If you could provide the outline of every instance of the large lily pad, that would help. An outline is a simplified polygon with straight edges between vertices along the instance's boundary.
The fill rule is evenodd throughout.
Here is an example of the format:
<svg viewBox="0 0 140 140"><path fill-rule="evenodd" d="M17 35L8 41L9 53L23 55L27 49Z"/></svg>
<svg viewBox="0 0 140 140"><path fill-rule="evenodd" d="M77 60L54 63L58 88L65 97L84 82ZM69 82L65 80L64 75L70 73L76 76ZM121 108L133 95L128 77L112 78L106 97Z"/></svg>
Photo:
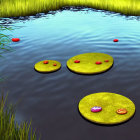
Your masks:
<svg viewBox="0 0 140 140"><path fill-rule="evenodd" d="M83 54L77 55L71 58L67 61L67 66L71 71L82 74L94 74L103 72L108 70L113 64L113 60L112 56L108 55L109 54L99 53L85 53ZM75 63L74 61L76 60L80 60L80 63ZM98 61L102 62L102 64L96 64L97 60ZM108 60L108 62L105 62L105 60Z"/></svg>
<svg viewBox="0 0 140 140"><path fill-rule="evenodd" d="M79 110L82 116L91 121L95 123L104 124L109 125L116 124L124 122L128 120L134 115L135 111L135 106L133 102L128 98L119 94L112 93L106 92L99 92L101 93L96 93L88 95L81 99L79 103ZM102 107L102 111L94 113L95 112L91 112L91 108L95 106L99 106ZM118 114L116 111L121 108L125 108L127 111L127 113L122 115L123 114Z"/></svg>

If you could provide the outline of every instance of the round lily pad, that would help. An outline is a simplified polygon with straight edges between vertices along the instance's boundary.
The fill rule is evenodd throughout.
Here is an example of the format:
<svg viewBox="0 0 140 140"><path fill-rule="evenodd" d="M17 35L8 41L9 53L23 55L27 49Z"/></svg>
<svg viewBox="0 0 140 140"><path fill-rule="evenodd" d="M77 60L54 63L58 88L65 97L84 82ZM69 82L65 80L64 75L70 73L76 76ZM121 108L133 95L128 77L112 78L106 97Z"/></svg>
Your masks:
<svg viewBox="0 0 140 140"><path fill-rule="evenodd" d="M112 93L106 92L99 92L101 93L96 93L88 95L81 99L79 103L79 110L82 116L89 120L90 121L95 122L93 123L104 124L109 125L116 124L124 122L128 120L134 115L135 111L135 106L133 102L128 98L119 94ZM99 112L92 112L91 110L94 106L98 106L102 108L103 109ZM127 113L120 114L116 113L118 112L118 109L123 110L127 110Z"/></svg>
<svg viewBox="0 0 140 140"><path fill-rule="evenodd" d="M61 68L61 63L57 61L53 60L45 60L37 62L34 66L35 70L39 71L40 72L46 72L44 73L48 72L52 72L57 70Z"/></svg>
<svg viewBox="0 0 140 140"><path fill-rule="evenodd" d="M71 58L67 61L67 66L71 71L82 74L94 74L103 72L108 70L113 64L113 57L107 54L101 53L86 53L78 55L77 55ZM77 62L79 63L76 63Z"/></svg>

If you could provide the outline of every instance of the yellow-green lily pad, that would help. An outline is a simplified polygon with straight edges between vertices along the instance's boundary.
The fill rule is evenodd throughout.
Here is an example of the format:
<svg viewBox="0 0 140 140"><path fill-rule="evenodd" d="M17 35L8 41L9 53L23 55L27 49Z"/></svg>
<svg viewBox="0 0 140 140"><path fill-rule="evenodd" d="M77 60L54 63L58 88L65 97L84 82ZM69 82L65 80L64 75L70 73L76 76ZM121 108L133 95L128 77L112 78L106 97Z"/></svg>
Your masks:
<svg viewBox="0 0 140 140"><path fill-rule="evenodd" d="M57 71L57 70L61 68L61 63L57 61L53 60L45 60L37 62L34 66L35 70L39 71L40 72L44 72L44 73ZM44 64L44 61L48 61L48 63Z"/></svg>
<svg viewBox="0 0 140 140"><path fill-rule="evenodd" d="M67 61L67 66L71 71L82 74L94 74L103 72L108 70L113 64L113 57L107 54L101 53L86 53L78 55L77 55L71 58ZM76 63L73 61L78 60L81 62ZM96 62L101 62L101 64L96 64Z"/></svg>
<svg viewBox="0 0 140 140"><path fill-rule="evenodd" d="M82 116L88 120L95 123L108 125L117 124L124 122L128 120L134 115L135 111L135 106L133 102L128 98L119 94L106 92L102 92L98 93L94 93L86 96L80 100L79 105L79 110ZM91 110L94 106L98 106L102 108L103 109L99 112L92 112ZM118 115L117 110L121 108L128 110L126 114L119 114Z"/></svg>

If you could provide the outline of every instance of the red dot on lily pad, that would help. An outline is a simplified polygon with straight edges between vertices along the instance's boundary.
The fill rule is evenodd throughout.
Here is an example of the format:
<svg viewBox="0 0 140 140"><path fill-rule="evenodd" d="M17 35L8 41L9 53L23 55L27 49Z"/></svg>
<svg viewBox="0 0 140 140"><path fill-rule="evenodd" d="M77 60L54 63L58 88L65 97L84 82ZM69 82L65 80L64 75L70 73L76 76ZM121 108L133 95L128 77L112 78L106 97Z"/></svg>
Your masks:
<svg viewBox="0 0 140 140"><path fill-rule="evenodd" d="M54 63L53 66L56 66L58 64Z"/></svg>
<svg viewBox="0 0 140 140"><path fill-rule="evenodd" d="M118 42L118 39L115 39L112 41L117 42Z"/></svg>
<svg viewBox="0 0 140 140"><path fill-rule="evenodd" d="M100 61L96 61L96 64L102 64L102 62Z"/></svg>
<svg viewBox="0 0 140 140"><path fill-rule="evenodd" d="M75 60L74 63L80 63L80 60Z"/></svg>
<svg viewBox="0 0 140 140"><path fill-rule="evenodd" d="M42 62L45 64L47 64L50 63L46 60Z"/></svg>
<svg viewBox="0 0 140 140"><path fill-rule="evenodd" d="M14 42L17 42L21 40L18 38L12 38L13 43Z"/></svg>
<svg viewBox="0 0 140 140"><path fill-rule="evenodd" d="M105 60L104 62L109 62L109 60Z"/></svg>

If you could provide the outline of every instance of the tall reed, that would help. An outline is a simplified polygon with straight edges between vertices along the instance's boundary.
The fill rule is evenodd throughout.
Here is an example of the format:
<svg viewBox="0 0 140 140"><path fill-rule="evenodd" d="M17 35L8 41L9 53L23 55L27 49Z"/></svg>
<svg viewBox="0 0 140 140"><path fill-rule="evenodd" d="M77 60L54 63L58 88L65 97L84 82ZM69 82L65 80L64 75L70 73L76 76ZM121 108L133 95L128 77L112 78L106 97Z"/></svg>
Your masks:
<svg viewBox="0 0 140 140"><path fill-rule="evenodd" d="M14 30L10 27L8 27L0 25L0 54L4 53L6 51L13 51L14 49L9 46L9 44L11 41L11 40L10 36L2 33L2 31L7 30L12 31L10 30ZM1 58L3 56L1 55L0 55Z"/></svg>
<svg viewBox="0 0 140 140"><path fill-rule="evenodd" d="M5 106L7 95L4 101L4 96L3 92L0 100L0 140L30 140L28 139L32 140L36 140L36 136L35 131L33 134L32 132L31 121L29 125L26 121L20 124L20 127L16 121L15 123L15 105L13 105L11 104L6 107L6 104ZM29 132L30 130L30 134L29 136ZM30 129L31 127L31 131Z"/></svg>
<svg viewBox="0 0 140 140"><path fill-rule="evenodd" d="M14 30L10 27L8 27L1 25L0 26L0 57L3 57L2 53L3 54L6 52L10 52L14 50L14 49L9 46L9 44L11 41L10 36L3 33L2 32L2 31L7 30L12 31L10 30ZM5 78L6 77L2 78L0 75L0 82L4 80Z"/></svg>
<svg viewBox="0 0 140 140"><path fill-rule="evenodd" d="M22 16L35 15L33 14L47 12L51 10L56 10L62 7L67 6L85 6L90 7L95 9L99 9L112 11L123 14L128 15L140 16L140 0L0 0L0 17L11 17Z"/></svg>

